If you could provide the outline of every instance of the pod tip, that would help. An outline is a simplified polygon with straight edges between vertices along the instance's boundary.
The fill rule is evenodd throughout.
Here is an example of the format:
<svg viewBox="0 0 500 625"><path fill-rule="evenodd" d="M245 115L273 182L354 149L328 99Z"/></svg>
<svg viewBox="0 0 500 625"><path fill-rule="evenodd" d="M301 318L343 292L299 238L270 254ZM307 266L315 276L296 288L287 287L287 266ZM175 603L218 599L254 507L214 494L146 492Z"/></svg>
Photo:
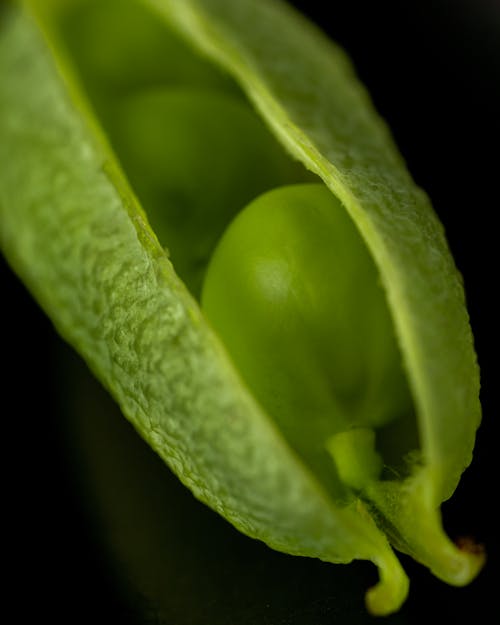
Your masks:
<svg viewBox="0 0 500 625"><path fill-rule="evenodd" d="M469 536L462 536L455 541L454 548L454 557L450 558L448 572L448 576L442 576L448 583L457 586L464 586L470 583L479 573L483 567L486 561L486 552L484 546L473 538Z"/></svg>

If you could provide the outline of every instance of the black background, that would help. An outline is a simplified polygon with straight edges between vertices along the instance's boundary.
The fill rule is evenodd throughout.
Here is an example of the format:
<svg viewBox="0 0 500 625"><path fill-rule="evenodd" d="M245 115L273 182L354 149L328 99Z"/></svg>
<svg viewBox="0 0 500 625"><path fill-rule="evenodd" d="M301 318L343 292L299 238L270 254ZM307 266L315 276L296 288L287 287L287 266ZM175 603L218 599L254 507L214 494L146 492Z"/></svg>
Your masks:
<svg viewBox="0 0 500 625"><path fill-rule="evenodd" d="M498 568L495 561L498 546L495 500L499 493L495 425L498 407L496 393L498 368L495 326L498 271L495 218L499 204L497 147L500 143L500 3L493 0L416 0L401 2L345 1L316 3L300 1L294 3L348 50L380 113L385 117L416 181L428 192L445 227L457 265L463 274L482 378L483 422L478 434L475 456L452 499L443 506L444 522L451 535L470 533L486 545L489 556L487 567L475 582L465 589L450 589L406 558L402 559L413 581L411 595L400 616L387 618L387 623L418 623L431 616L451 621L461 617L474 618L481 623L494 623L499 614L492 586ZM20 282L2 262L3 400L3 469L4 568L8 581L3 603L12 623L47 617L51 623L138 623L139 608L121 594L82 501L81 485L75 477L62 421L61 392L64 375L60 362L76 363ZM245 561L239 565L267 572L259 576L242 576L248 589L241 595L247 604L244 614L237 610L237 595L227 588L228 600L208 605L205 617L200 606L185 620L170 620L149 613L148 621L176 625L314 625L369 622L355 610L334 607L339 602L323 564L277 554L235 533L209 511L199 512L223 544L226 539ZM228 582L228 576L215 567L206 574ZM371 574L360 568L360 578L370 580ZM198 604L195 591L185 604Z"/></svg>

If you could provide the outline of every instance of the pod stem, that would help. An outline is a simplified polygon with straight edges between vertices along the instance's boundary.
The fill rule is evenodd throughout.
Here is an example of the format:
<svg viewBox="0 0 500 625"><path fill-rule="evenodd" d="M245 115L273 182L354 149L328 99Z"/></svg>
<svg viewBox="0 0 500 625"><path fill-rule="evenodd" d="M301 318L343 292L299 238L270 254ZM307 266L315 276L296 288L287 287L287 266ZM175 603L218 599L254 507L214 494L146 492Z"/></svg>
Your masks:
<svg viewBox="0 0 500 625"><path fill-rule="evenodd" d="M409 588L409 580L397 556L388 541L384 539L383 543L378 545L378 550L369 554L365 554L363 559L369 559L378 567L379 579L377 583L368 589L365 595L365 602L368 612L374 616L386 616L398 611L408 596ZM356 509L360 515L366 518L375 526L374 520L364 502L359 498L356 503Z"/></svg>
<svg viewBox="0 0 500 625"><path fill-rule="evenodd" d="M398 611L408 595L409 589L409 580L394 552L388 551L378 558L375 563L379 569L380 578L377 584L368 589L365 596L365 601L368 612L375 616L385 616Z"/></svg>

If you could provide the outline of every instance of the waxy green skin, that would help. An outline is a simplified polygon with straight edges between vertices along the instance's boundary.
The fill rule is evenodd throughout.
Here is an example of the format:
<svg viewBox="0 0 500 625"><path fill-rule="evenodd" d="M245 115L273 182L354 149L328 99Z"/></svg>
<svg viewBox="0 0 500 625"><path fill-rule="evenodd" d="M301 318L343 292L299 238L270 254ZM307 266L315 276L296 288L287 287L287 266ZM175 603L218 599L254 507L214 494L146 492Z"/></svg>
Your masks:
<svg viewBox="0 0 500 625"><path fill-rule="evenodd" d="M482 566L482 555L459 551L442 531L438 505L451 494L470 459L480 415L479 378L461 283L440 225L425 194L416 187L344 54L287 5L269 0L143 0L158 12L145 20L154 31L163 19L206 57L197 70L193 52L186 53L186 71L142 72L132 66L130 84L124 70L112 82L92 72L93 62L72 48L65 11L80 1L31 0L7 10L0 32L0 211L3 252L64 337L80 353L140 433L195 495L244 532L279 550L338 563L367 558L378 566L382 580L367 594L368 609L376 615L396 611L406 596L409 583L387 541L414 557L448 583L467 584ZM407 386L399 386L394 347L379 352L388 381L402 396L387 410L380 392L358 401L378 406L374 416L365 408L353 438L337 438L342 432L313 435L327 449L328 475L295 452L290 440L247 385L176 270L176 259L165 250L179 242L173 222L167 219L161 241L149 224L158 219L155 206L142 207L119 147L106 110L163 76L169 87L219 88L225 93L238 91L214 70L205 71L208 58L234 77L275 136L277 146L319 177L351 219L363 243L376 268L364 273L362 291L348 304L356 315L360 296L373 304L369 293L382 285L414 406L419 455L394 479L386 479L374 453L354 471L350 462L352 442L371 452L372 418L381 425L396 408L406 414ZM356 364L331 366L329 356L316 360L324 370L331 368L339 396L354 387ZM168 65L169 54L161 46L162 37L142 37L141 52L151 41L160 42L155 52L134 57L157 65L160 57ZM396 467L405 466L404 451L416 449L412 439L397 447ZM89 2L93 12L113 3ZM206 164L210 168L212 145L206 145ZM322 339L325 326L323 318L317 331ZM316 376L306 375L313 390ZM114 73L115 57L106 69ZM379 448L384 461L389 450Z"/></svg>
<svg viewBox="0 0 500 625"><path fill-rule="evenodd" d="M384 431L388 426L393 450L392 466L386 466L386 473L406 473L403 457L418 448L412 402L385 298L374 263L346 211L324 185L310 184L282 187L257 198L239 214L226 231L211 259L202 293L202 308L227 347L240 373L292 446L313 469L337 502L349 498L349 484L343 484L334 466L336 460L328 454L329 441L341 433L352 433L364 429ZM390 434L390 428L395 420L403 420L408 437L414 434L413 446L401 450L399 458L395 458L400 441ZM368 449L358 442L346 464L354 464L358 456L361 463L372 464ZM382 470L381 464L374 471L368 470L368 479L378 479Z"/></svg>

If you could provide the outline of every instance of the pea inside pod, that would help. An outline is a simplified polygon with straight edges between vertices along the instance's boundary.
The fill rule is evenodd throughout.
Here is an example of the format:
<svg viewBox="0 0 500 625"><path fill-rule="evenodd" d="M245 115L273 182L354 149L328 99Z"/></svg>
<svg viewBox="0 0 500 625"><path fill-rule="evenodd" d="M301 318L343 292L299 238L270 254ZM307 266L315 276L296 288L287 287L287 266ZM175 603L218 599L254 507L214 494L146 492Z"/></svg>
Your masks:
<svg viewBox="0 0 500 625"><path fill-rule="evenodd" d="M194 295L199 296L204 272L217 241L235 214L256 195L277 185L306 178L305 170L289 158L277 144L265 126L246 103L236 96L219 90L173 86L160 89L142 91L108 105L109 122L106 126L114 147L133 187L146 211L157 236L167 248L177 272Z"/></svg>
<svg viewBox="0 0 500 625"><path fill-rule="evenodd" d="M136 0L65 0L56 8L60 25L59 34L72 57L78 59L78 71L84 80L87 93L91 95L94 105L105 115L108 104L135 93L164 85L181 86L195 85L207 89L212 88L237 95L240 91L228 75L209 62L205 61L186 44L183 39L172 31L166 32L164 25L151 11L146 10L141 2ZM47 4L57 4L59 0L48 0Z"/></svg>
<svg viewBox="0 0 500 625"><path fill-rule="evenodd" d="M258 197L240 213L226 231L213 256L207 273L202 296L203 309L227 347L241 374L293 447L316 472L337 502L349 497L345 487L363 488L362 474L368 481L408 473L404 463L418 451L419 443L414 410L384 293L374 263L352 221L337 199L321 183L281 187ZM391 447L390 459L375 449Z"/></svg>
<svg viewBox="0 0 500 625"><path fill-rule="evenodd" d="M284 552L340 563L365 558L378 566L381 580L367 594L368 609L376 615L396 611L406 596L409 583L389 543L427 565L439 578L458 586L472 580L484 562L482 554L456 547L443 531L438 507L451 494L470 459L479 417L478 376L462 286L438 221L425 194L416 187L343 52L284 3L271 0L126 0L167 36L171 28L191 45L186 73L175 71L177 60L164 53L139 55L139 66L170 64L169 71L151 71L142 82L142 71L113 59L103 74L87 55L93 44L72 46L74 26L88 7L97 25L101 7L117 6L116 2L28 0L8 5L0 39L0 205L4 253L67 340L74 345L121 406L123 413L194 494L248 535ZM288 187L259 198L230 225L211 261L203 301L216 333L196 301L203 271L199 272L235 211L270 187L303 181L287 171L295 158L325 183L311 187ZM275 136L269 142L250 115L225 96L243 91ZM239 86L227 89L211 71L204 82L207 59L235 78ZM147 48L149 37L134 39L134 19L123 22L136 46ZM197 67L195 49L205 58ZM67 20L74 8L79 19Z"/></svg>

